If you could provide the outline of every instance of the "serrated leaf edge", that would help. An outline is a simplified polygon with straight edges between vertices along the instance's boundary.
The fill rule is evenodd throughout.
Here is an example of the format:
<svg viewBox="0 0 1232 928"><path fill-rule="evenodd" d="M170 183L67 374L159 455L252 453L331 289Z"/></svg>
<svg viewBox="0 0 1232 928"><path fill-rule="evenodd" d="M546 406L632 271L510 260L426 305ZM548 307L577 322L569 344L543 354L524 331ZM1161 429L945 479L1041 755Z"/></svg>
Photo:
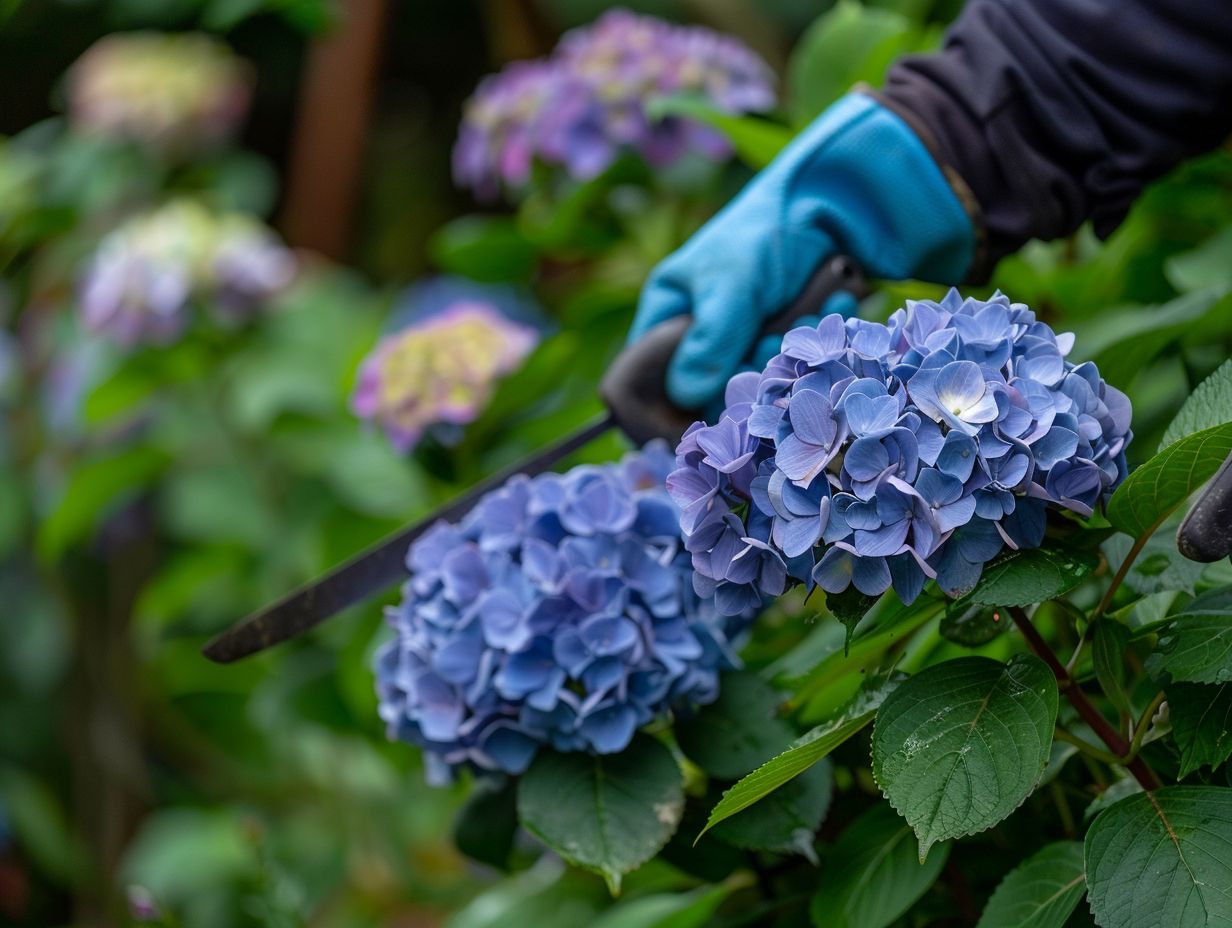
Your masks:
<svg viewBox="0 0 1232 928"><path fill-rule="evenodd" d="M1047 752L1036 779L1036 785L1029 790L1014 807L1008 810L1001 818L982 829L966 831L941 838L933 838L925 845L917 830L908 822L905 814L889 797L884 786L877 775L875 764L870 763L870 771L873 779L883 797L915 833L921 846L919 859L921 864L926 862L927 856L932 847L940 843L974 835L985 831L1008 818L1018 810L1035 791L1039 779L1047 765L1049 752ZM879 710L873 724L873 735L875 740L878 725L881 720L881 714ZM1002 666L1007 667L1009 663L1018 658L1033 658L1033 655L1017 654Z"/></svg>

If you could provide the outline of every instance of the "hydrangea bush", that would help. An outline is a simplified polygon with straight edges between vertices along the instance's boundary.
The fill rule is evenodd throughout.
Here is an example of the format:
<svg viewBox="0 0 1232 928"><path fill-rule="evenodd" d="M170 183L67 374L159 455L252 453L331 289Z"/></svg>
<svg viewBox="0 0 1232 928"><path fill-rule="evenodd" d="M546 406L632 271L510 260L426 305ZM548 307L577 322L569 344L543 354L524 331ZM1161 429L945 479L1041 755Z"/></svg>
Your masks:
<svg viewBox="0 0 1232 928"><path fill-rule="evenodd" d="M912 300L882 323L832 316L789 332L766 369L733 377L718 421L694 424L657 471L675 508L655 489L659 515L676 512L669 589L697 607L708 636L696 663L642 704L634 662L647 635L621 634L573 595L565 619L539 611L540 577L561 578L560 559L578 543L569 506L609 518L620 509L592 469L510 485L459 528L441 526L411 551L412 580L393 621L400 634L381 654L382 711L393 732L426 747L438 772L464 765L518 775L504 792L523 827L568 861L602 874L611 888L656 853L712 887L734 919L757 920L760 904L797 910L785 923L817 926L968 923L1066 925L1085 897L1100 928L1211 927L1232 916L1227 898L1205 888L1232 883L1232 792L1225 784L1232 743L1227 737L1231 586L1214 576L1179 596L1159 574L1199 576L1156 531L1232 450L1232 363L1219 369L1177 413L1158 455L1130 473L1131 404L1091 363L1072 360L1076 343L1000 293L982 301L950 293L940 301ZM508 861L512 839L475 842L493 808L484 798L460 825L461 845L483 860ZM750 635L761 674L738 671L725 643L755 613ZM553 544L530 546L526 520L550 500ZM613 687L602 718L591 721L592 674ZM644 590L619 554L611 589ZM672 730L634 735L635 727L664 715ZM741 869L755 871L757 889L735 893ZM534 645L536 621L557 631ZM672 714L674 690L694 712ZM980 898L954 903L974 882ZM669 903L693 912L683 891ZM1127 880L1139 902L1125 906Z"/></svg>
<svg viewBox="0 0 1232 928"><path fill-rule="evenodd" d="M719 672L737 666L731 643L748 616L725 618L691 588L689 557L680 545L677 510L662 487L672 458L665 446L651 445L616 464L579 466L565 474L515 479L485 497L459 525L440 523L413 544L406 560L411 573L400 604L387 614L395 633L377 658L380 713L391 735L424 747L430 780L443 782L459 767L520 775L544 745L561 752L615 753L627 748L637 729L669 714L712 702L718 694Z"/></svg>
<svg viewBox="0 0 1232 928"><path fill-rule="evenodd" d="M683 93L696 94L722 112L733 114L767 111L775 104L774 76L766 63L742 42L701 27L684 27L619 9L608 12L592 25L566 34L550 59L516 62L484 81L468 104L454 151L454 176L459 183L490 199L503 188L525 188L535 162L561 167L574 180L590 179L605 170L622 152L633 152L660 169L691 153L714 159L726 158L732 150L725 136L696 120L674 117L652 121L645 107L654 98Z"/></svg>
<svg viewBox="0 0 1232 928"><path fill-rule="evenodd" d="M134 217L107 233L85 265L78 288L79 313L86 327L128 347L147 342L163 346L179 338L192 321L194 305L200 305L215 324L234 325L253 315L292 280L297 266L293 255L268 228L247 214L214 212L194 200L178 199Z"/></svg>
<svg viewBox="0 0 1232 928"><path fill-rule="evenodd" d="M1110 496L1126 475L1125 449L1131 439L1129 399L1101 379L1094 364L1067 361L1074 337L1058 335L1025 306L998 294L987 302L963 298L953 289L941 302L910 301L884 324L829 315L817 327L794 329L762 373L739 374L728 388L726 409L715 425L697 423L684 435L668 485L681 510L686 549L693 553L699 593L716 593L721 610L740 611L783 592L788 575L837 595L850 587L877 597L892 586L904 603L913 603L931 578L951 597L973 589L985 564L1005 550L1039 547L1044 535L1047 506L1085 517Z"/></svg>
<svg viewBox="0 0 1232 928"><path fill-rule="evenodd" d="M403 300L403 308L395 315L395 324L362 363L351 405L357 415L378 424L398 451L410 451L430 427L441 437L450 438L444 430L472 422L487 404L499 379L519 368L539 342L540 332L537 310L513 289L501 286L485 286L458 279L441 278L413 287Z"/></svg>

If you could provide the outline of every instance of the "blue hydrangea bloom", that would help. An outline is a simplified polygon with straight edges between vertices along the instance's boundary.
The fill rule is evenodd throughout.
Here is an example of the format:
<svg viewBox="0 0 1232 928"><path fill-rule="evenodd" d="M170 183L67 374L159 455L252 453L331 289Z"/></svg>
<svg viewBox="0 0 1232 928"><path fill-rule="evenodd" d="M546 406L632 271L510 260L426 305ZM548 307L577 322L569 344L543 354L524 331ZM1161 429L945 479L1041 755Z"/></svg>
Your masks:
<svg viewBox="0 0 1232 928"><path fill-rule="evenodd" d="M749 611L727 619L693 586L691 556L681 545L679 510L663 487L673 459L666 445L655 443L615 464L577 467L565 474L515 478L486 496L459 525L439 523L410 547L403 600L387 614L396 635L378 651L376 675L381 714L391 735L423 747L430 781L445 782L460 767L517 774L524 771L542 745L562 751L619 752L638 728L666 714L711 702L717 697L719 672L737 665L731 639L746 627ZM750 552L740 563L741 576L772 585L777 554L765 548Z"/></svg>
<svg viewBox="0 0 1232 928"><path fill-rule="evenodd" d="M1067 361L1074 336L1057 334L1028 309L998 293L987 302L963 298L953 289L940 303L918 300L895 312L885 324L827 315L818 326L793 329L763 372L739 374L729 383L725 411L716 425L697 423L683 436L667 486L680 511L685 548L692 554L698 592L715 596L719 609L745 610L781 593L790 578L837 594L852 586L870 596L892 588L908 603L934 578L948 595L959 596L977 583L984 564L1003 551L1040 545L1048 506L1088 517L1126 476L1125 450L1132 437L1130 400L1103 381L1094 365Z"/></svg>

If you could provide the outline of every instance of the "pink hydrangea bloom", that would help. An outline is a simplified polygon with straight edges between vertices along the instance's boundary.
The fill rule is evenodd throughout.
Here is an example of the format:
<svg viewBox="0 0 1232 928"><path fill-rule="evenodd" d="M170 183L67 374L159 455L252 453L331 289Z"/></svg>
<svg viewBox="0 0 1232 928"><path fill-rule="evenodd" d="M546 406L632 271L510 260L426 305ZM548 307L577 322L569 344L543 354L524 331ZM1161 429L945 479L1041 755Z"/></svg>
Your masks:
<svg viewBox="0 0 1232 928"><path fill-rule="evenodd" d="M497 379L517 369L539 341L537 329L511 320L491 304L475 299L462 299L383 338L362 365L352 402L355 413L380 425L396 448L405 453L417 444L427 427L443 423L462 425L474 420L489 401Z"/></svg>

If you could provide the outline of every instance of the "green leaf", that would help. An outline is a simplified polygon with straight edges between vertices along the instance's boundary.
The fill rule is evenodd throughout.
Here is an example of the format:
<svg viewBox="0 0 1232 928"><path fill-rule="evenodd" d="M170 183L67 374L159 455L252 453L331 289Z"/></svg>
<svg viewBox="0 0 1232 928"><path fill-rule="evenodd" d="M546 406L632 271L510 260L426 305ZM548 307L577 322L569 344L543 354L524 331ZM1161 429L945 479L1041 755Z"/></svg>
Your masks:
<svg viewBox="0 0 1232 928"><path fill-rule="evenodd" d="M1128 796L1136 794L1142 791L1141 785L1131 776L1127 774L1116 780L1092 800L1084 810L1083 817L1084 823L1089 823L1100 813Z"/></svg>
<svg viewBox="0 0 1232 928"><path fill-rule="evenodd" d="M7 829L26 857L46 876L58 884L66 887L83 878L88 872L90 862L80 838L54 789L38 777L15 766L0 766L0 800L4 803Z"/></svg>
<svg viewBox="0 0 1232 928"><path fill-rule="evenodd" d="M1028 606L1061 596L1075 588L1093 572L1098 563L1097 558L1087 552L1067 547L1050 547L1007 551L996 558L985 567L975 587L962 598L960 605L971 603L988 606ZM951 595L966 591L946 591Z"/></svg>
<svg viewBox="0 0 1232 928"><path fill-rule="evenodd" d="M39 527L36 545L39 555L47 560L54 560L73 545L89 536L103 516L118 503L149 485L168 463L167 458L153 449L138 446L121 451L109 457L93 459L78 465L71 474L57 503Z"/></svg>
<svg viewBox="0 0 1232 928"><path fill-rule="evenodd" d="M647 118L655 122L669 116L685 117L705 124L721 132L732 145L738 157L753 169L762 169L792 140L793 132L786 127L762 118L733 115L718 109L705 98L694 94L674 94L651 98L646 103Z"/></svg>
<svg viewBox="0 0 1232 928"><path fill-rule="evenodd" d="M820 886L810 905L812 921L819 928L885 928L906 913L938 878L950 851L950 843L944 843L924 864L919 861L911 829L886 804L878 803L848 825L828 853L820 873Z"/></svg>
<svg viewBox="0 0 1232 928"><path fill-rule="evenodd" d="M612 755L542 753L522 778L518 795L518 811L521 824L569 862L602 874L613 893L618 893L622 875L641 865L663 847L677 827L683 810L684 799L681 774L670 751L654 738L638 733L625 751Z"/></svg>
<svg viewBox="0 0 1232 928"><path fill-rule="evenodd" d="M1100 686L1109 699L1120 712L1130 713L1130 705L1127 693L1127 673L1125 659L1132 636L1130 630L1119 622L1105 618L1096 622L1091 632L1093 665Z"/></svg>
<svg viewBox="0 0 1232 928"><path fill-rule="evenodd" d="M1218 319L1232 308L1232 297L1227 296L1227 288L1215 288L1187 294L1162 305L1139 306L1103 310L1097 318L1075 326L1077 342L1096 365L1107 382L1125 388L1133 382L1138 373L1169 346L1195 330L1195 326L1205 325L1207 319Z"/></svg>
<svg viewBox="0 0 1232 928"><path fill-rule="evenodd" d="M1068 761L1078 753L1077 747L1071 744L1055 740L1050 750L1049 759L1039 781L1039 786L1045 785L1057 777Z"/></svg>
<svg viewBox="0 0 1232 928"><path fill-rule="evenodd" d="M1170 257L1164 263L1165 273L1170 283L1180 291L1187 292L1210 287L1232 288L1232 224L1207 240L1196 249Z"/></svg>
<svg viewBox="0 0 1232 928"><path fill-rule="evenodd" d="M873 774L887 798L914 829L919 839L921 860L935 842L987 830L1013 812L1034 789L1049 758L1058 705L1058 691L1054 675L1040 659L1030 655L1017 655L1006 664L982 657L960 658L929 667L896 688L879 709L872 740Z"/></svg>
<svg viewBox="0 0 1232 928"><path fill-rule="evenodd" d="M262 10L266 5L266 0L205 0L201 15L201 25L212 31L225 32L233 28L241 22Z"/></svg>
<svg viewBox="0 0 1232 928"><path fill-rule="evenodd" d="M1199 384L1186 400L1166 430L1160 445L1160 450L1196 432L1227 423L1232 422L1232 360L1229 360Z"/></svg>
<svg viewBox="0 0 1232 928"><path fill-rule="evenodd" d="M454 827L454 843L461 852L471 858L501 870L507 869L517 825L516 791L512 781L508 781L501 788L482 787L476 788L456 817Z"/></svg>
<svg viewBox="0 0 1232 928"><path fill-rule="evenodd" d="M277 201L279 186L279 178L275 167L265 158L252 152L232 150L210 159L195 169L190 169L191 181L209 189L211 203L215 208L238 211L259 215L268 215Z"/></svg>
<svg viewBox="0 0 1232 928"><path fill-rule="evenodd" d="M1168 686L1166 692L1173 737L1180 752L1180 766L1178 778L1183 778L1204 765L1216 767L1232 755L1232 682L1215 685L1179 683Z"/></svg>
<svg viewBox="0 0 1232 928"><path fill-rule="evenodd" d="M777 715L784 696L756 675L749 673L733 673L722 676L719 700L702 709L692 718L676 725L675 732L681 751L710 775L723 779L733 780L745 775L791 743L794 733L790 725Z"/></svg>
<svg viewBox="0 0 1232 928"><path fill-rule="evenodd" d="M861 592L853 585L843 592L826 594L825 603L827 610L845 626L844 655L848 655L856 628L878 601L878 597L870 596Z"/></svg>
<svg viewBox="0 0 1232 928"><path fill-rule="evenodd" d="M1001 634L1010 624L1003 608L964 601L958 601L950 605L940 623L939 630L942 637L961 645L969 647L978 647L989 642Z"/></svg>
<svg viewBox="0 0 1232 928"><path fill-rule="evenodd" d="M428 243L429 253L442 270L485 282L525 280L531 276L537 260L537 247L523 235L514 219L506 216L468 215L452 220L436 231Z"/></svg>
<svg viewBox="0 0 1232 928"><path fill-rule="evenodd" d="M260 551L281 531L285 531L264 495L256 473L237 462L197 468L185 466L171 471L161 497L164 521L170 533L179 538L196 542L234 543Z"/></svg>
<svg viewBox="0 0 1232 928"><path fill-rule="evenodd" d="M797 44L789 63L787 80L789 105L795 122L800 126L808 122L858 82L879 84L891 60L906 52L919 49L933 41L931 34L919 31L906 17L892 11L867 7L851 0L842 0L823 14L808 28Z"/></svg>
<svg viewBox="0 0 1232 928"><path fill-rule="evenodd" d="M723 841L738 848L799 853L814 861L814 835L829 807L833 786L832 770L828 761L822 761L774 792L766 801L732 816L715 827L713 835Z"/></svg>
<svg viewBox="0 0 1232 928"><path fill-rule="evenodd" d="M1191 601L1185 608L1185 612L1232 612L1232 586L1224 586L1205 592Z"/></svg>
<svg viewBox="0 0 1232 928"><path fill-rule="evenodd" d="M738 886L737 881L717 886L703 886L688 892L676 893L658 893L639 897L619 904L589 923L589 928L702 928L710 923L717 909Z"/></svg>
<svg viewBox="0 0 1232 928"><path fill-rule="evenodd" d="M1107 507L1107 517L1116 528L1136 538L1151 531L1194 491L1212 476L1232 449L1232 422L1194 433L1170 445L1131 473L1112 496Z"/></svg>
<svg viewBox="0 0 1232 928"><path fill-rule="evenodd" d="M994 892L983 912L976 928L1062 928L1085 893L1083 846L1077 842L1057 842L1044 847L1009 873Z"/></svg>
<svg viewBox="0 0 1232 928"><path fill-rule="evenodd" d="M1148 657L1144 666L1151 675L1168 683L1186 682L1191 683L1221 684L1232 682L1232 614L1220 612L1183 613L1172 618L1160 628L1155 650Z"/></svg>
<svg viewBox="0 0 1232 928"><path fill-rule="evenodd" d="M242 818L223 809L201 809L189 807L173 807L163 809L144 819L140 829L126 848L122 879L145 886L160 900L174 905L214 890L245 874L251 874L260 867L256 846Z"/></svg>
<svg viewBox="0 0 1232 928"><path fill-rule="evenodd" d="M1232 789L1213 787L1176 786L1130 796L1102 812L1089 828L1085 843L1085 865L1091 909L1100 928L1214 928L1232 925L1232 796Z"/></svg>
<svg viewBox="0 0 1232 928"><path fill-rule="evenodd" d="M789 705L801 710L801 718L812 725L825 721L859 689L863 675L874 674L886 666L885 656L889 650L913 638L945 609L946 600L923 595L908 607L903 606L895 594L889 592L860 624L852 636L849 652L843 649L845 629L833 623L818 623L827 637L807 646L812 668L802 675L788 679L787 686L796 692ZM921 633L926 636L931 633L926 629Z"/></svg>
<svg viewBox="0 0 1232 928"><path fill-rule="evenodd" d="M576 871L567 871L559 859L552 855L543 855L534 866L500 882L478 895L445 923L450 928L509 928L513 926L532 926L536 928L575 928L579 925L587 925L604 910L609 902L601 886L587 874Z"/></svg>
<svg viewBox="0 0 1232 928"><path fill-rule="evenodd" d="M879 677L871 680L831 719L819 725L796 740L786 751L763 764L728 790L711 812L706 827L701 834L756 802L806 771L863 728L871 721L886 698L905 678L901 673L888 677Z"/></svg>
<svg viewBox="0 0 1232 928"><path fill-rule="evenodd" d="M344 502L360 512L376 516L395 517L406 514L409 508L428 497L428 490L421 472L399 456L383 435L372 430L350 436L348 440L329 445L324 475L332 488Z"/></svg>
<svg viewBox="0 0 1232 928"><path fill-rule="evenodd" d="M1184 591L1192 594L1207 565L1192 561L1182 556L1176 547L1176 530L1180 523L1180 513L1174 513L1153 532L1125 577L1124 585L1143 596L1172 591ZM1101 547L1110 565L1118 566L1125 561L1136 540L1119 531L1104 541Z"/></svg>
<svg viewBox="0 0 1232 928"><path fill-rule="evenodd" d="M237 360L233 368L235 388L230 397L231 415L241 428L256 433L268 432L270 426L281 414L292 411L313 417L326 418L332 414L337 404L337 388L331 377L322 376L321 365L307 359L302 349L289 348L281 352L253 352Z"/></svg>

